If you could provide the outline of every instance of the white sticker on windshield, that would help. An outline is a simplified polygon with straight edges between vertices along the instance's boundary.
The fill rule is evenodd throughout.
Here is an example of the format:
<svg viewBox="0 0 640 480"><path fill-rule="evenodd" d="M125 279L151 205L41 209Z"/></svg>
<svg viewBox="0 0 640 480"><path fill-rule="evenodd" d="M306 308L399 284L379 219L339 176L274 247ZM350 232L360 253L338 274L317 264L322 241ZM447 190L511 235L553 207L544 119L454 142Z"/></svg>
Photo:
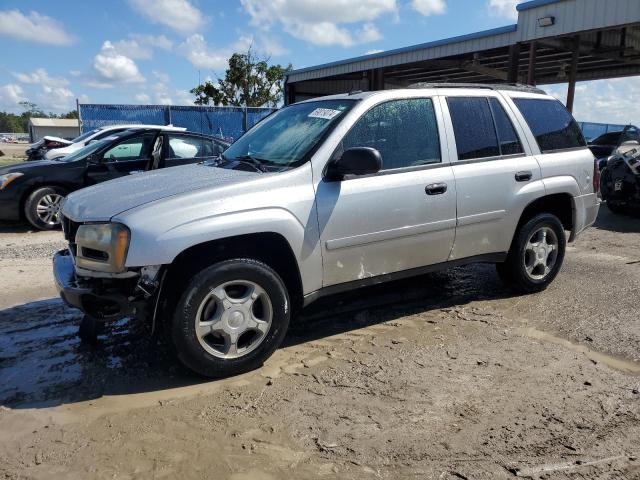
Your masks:
<svg viewBox="0 0 640 480"><path fill-rule="evenodd" d="M340 110L320 108L317 108L311 112L308 116L310 118L320 118L330 120L342 113Z"/></svg>

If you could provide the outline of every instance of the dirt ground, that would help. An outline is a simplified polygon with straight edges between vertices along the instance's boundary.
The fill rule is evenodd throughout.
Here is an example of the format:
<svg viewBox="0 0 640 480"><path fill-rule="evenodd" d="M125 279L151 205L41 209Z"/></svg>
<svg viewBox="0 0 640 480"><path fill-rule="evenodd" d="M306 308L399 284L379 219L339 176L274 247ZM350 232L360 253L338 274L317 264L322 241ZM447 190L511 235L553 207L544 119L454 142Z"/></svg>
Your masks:
<svg viewBox="0 0 640 480"><path fill-rule="evenodd" d="M597 224L570 246L562 273L545 293L513 297L501 285L491 265L461 268L327 299L310 307L294 324L283 346L260 370L222 381L204 381L188 372L138 326L125 321L110 325L99 347L82 346L75 335L80 314L62 305L51 286L50 253L62 245L60 233L28 233L24 227L0 227L0 478L126 479L131 478L284 479L341 478L500 479L505 478L640 479L640 219L612 216L603 206Z"/></svg>

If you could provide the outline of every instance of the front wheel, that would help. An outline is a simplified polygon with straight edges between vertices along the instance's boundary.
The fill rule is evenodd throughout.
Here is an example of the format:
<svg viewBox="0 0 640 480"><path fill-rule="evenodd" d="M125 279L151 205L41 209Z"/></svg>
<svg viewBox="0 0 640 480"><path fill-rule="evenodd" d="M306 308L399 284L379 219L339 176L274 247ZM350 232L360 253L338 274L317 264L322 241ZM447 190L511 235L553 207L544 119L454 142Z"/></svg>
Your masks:
<svg viewBox="0 0 640 480"><path fill-rule="evenodd" d="M30 194L25 203L25 217L30 224L37 229L42 230L50 230L58 228L61 222L60 211L61 205L66 193L57 187L43 187L37 189Z"/></svg>
<svg viewBox="0 0 640 480"><path fill-rule="evenodd" d="M179 358L187 367L204 376L211 377L224 377L238 374L257 368L274 352L285 336L290 320L290 303L285 285L276 272L264 263L251 259L233 259L214 264L193 277L176 306L171 323L171 339Z"/></svg>
<svg viewBox="0 0 640 480"><path fill-rule="evenodd" d="M566 246L566 240L563 226L556 216L549 214L540 214L527 222L518 229L505 263L497 264L497 270L501 278L507 286L521 293L534 293L544 290L556 277L563 263Z"/></svg>

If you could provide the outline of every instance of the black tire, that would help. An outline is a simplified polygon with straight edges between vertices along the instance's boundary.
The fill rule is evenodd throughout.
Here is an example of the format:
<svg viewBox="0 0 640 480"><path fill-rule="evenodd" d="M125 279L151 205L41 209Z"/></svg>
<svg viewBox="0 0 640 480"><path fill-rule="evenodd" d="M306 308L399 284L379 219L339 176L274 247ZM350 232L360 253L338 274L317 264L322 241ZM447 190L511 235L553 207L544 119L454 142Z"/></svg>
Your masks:
<svg viewBox="0 0 640 480"><path fill-rule="evenodd" d="M24 207L24 212L26 220L35 228L41 230L53 230L60 227L59 216L57 222L51 223L47 223L40 218L37 211L38 204L46 197L52 195L56 197L60 196L64 197L67 192L57 187L40 187L33 191L26 199Z"/></svg>
<svg viewBox="0 0 640 480"><path fill-rule="evenodd" d="M193 277L178 301L169 326L169 336L178 358L185 366L201 375L214 378L236 375L260 367L266 359L272 355L284 338L290 321L290 303L288 293L283 281L276 272L267 265L256 260L239 258L223 261L206 268ZM272 311L271 326L255 349L238 358L220 358L206 351L198 339L196 333L196 320L199 307L214 288L225 283L242 279L257 284L266 292L271 303Z"/></svg>
<svg viewBox="0 0 640 480"><path fill-rule="evenodd" d="M94 345L98 343L98 336L104 332L104 322L95 319L95 318L85 315L82 319L79 326L78 335L82 342L87 344Z"/></svg>
<svg viewBox="0 0 640 480"><path fill-rule="evenodd" d="M498 274L506 286L520 293L533 293L543 291L556 277L563 263L566 247L566 239L563 226L558 218L554 215L545 213L538 215L519 227L513 240L512 245L505 262L496 265ZM529 237L544 227L552 229L557 238L557 250L554 264L544 278L540 279L532 278L527 272L525 266L526 245Z"/></svg>

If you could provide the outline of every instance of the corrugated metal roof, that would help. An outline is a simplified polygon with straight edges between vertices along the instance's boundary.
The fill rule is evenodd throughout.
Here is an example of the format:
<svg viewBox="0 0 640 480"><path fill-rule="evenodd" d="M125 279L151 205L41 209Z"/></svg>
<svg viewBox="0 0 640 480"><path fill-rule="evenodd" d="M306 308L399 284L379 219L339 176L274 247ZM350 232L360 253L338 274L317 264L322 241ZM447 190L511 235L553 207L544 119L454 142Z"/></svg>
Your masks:
<svg viewBox="0 0 640 480"><path fill-rule="evenodd" d="M625 25L640 23L640 0L533 0L518 5L519 18L517 24L396 49L294 70L287 76L287 83L291 83L312 80L381 68L478 52L543 38L566 36L580 32L599 30ZM539 15L556 17L555 25L547 27L539 27L538 22Z"/></svg>
<svg viewBox="0 0 640 480"><path fill-rule="evenodd" d="M77 119L68 119L46 118L33 118L33 117L29 120L31 125L36 126L62 127L71 127L78 128L79 124Z"/></svg>
<svg viewBox="0 0 640 480"><path fill-rule="evenodd" d="M516 8L517 11L522 11L534 8L541 6L557 3L564 1L565 0L532 0L517 5Z"/></svg>

